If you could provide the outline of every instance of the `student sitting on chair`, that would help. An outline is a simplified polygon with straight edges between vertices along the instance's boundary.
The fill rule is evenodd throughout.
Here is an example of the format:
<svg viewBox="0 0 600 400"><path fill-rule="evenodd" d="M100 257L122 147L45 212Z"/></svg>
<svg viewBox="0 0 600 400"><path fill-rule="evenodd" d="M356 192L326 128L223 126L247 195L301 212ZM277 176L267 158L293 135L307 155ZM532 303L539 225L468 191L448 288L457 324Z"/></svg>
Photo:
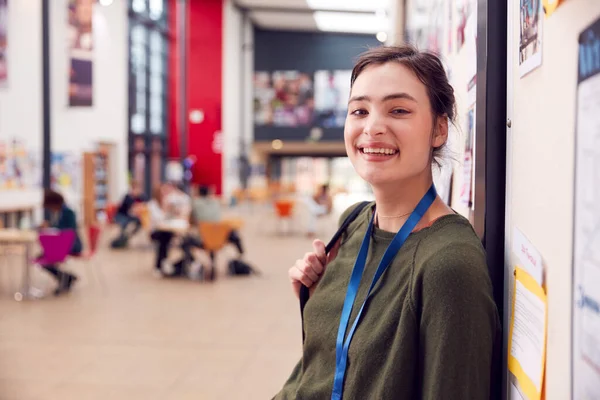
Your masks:
<svg viewBox="0 0 600 400"><path fill-rule="evenodd" d="M142 203L145 203L147 200L143 193L139 184L137 181L132 181L130 185L130 191L126 194L117 210L115 217L115 222L121 227L121 237L128 239L137 233L140 229L142 225L140 218L136 215L135 211L137 206ZM128 235L127 230L130 225L133 225L133 229Z"/></svg>
<svg viewBox="0 0 600 400"><path fill-rule="evenodd" d="M44 221L41 228L54 228L60 230L73 230L75 233L75 237L70 254L77 255L82 252L82 243L78 235L77 228L77 220L75 212L65 204L63 196L55 191L49 190L45 192L43 205L44 211ZM54 293L56 295L69 292L74 282L77 280L77 276L71 273L59 270L56 265L46 265L44 269L54 277L58 284L57 288Z"/></svg>
<svg viewBox="0 0 600 400"><path fill-rule="evenodd" d="M192 215L194 222L198 223L205 222L217 222L221 221L221 207L218 200L210 195L211 192L209 186L200 186L198 193L199 195L192 200ZM235 246L240 256L244 254L243 248L239 234L234 230L232 230L228 237L228 241Z"/></svg>

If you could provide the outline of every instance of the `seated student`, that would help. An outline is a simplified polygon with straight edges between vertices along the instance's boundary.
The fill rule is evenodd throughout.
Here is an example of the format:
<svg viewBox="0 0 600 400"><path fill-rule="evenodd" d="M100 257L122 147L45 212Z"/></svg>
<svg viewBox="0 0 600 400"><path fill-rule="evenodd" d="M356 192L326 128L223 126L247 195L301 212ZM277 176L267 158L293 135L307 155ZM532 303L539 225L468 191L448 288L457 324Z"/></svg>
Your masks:
<svg viewBox="0 0 600 400"><path fill-rule="evenodd" d="M163 276L162 269L162 265L167 258L170 243L174 235L172 232L160 229L160 225L167 220L167 216L164 207L165 188L162 186L155 189L153 193L153 198L148 203L148 208L150 216L151 230L151 237L156 243L156 250L157 250L155 262L155 274L159 276Z"/></svg>
<svg viewBox="0 0 600 400"><path fill-rule="evenodd" d="M183 275L185 263L191 257L189 248L194 242L190 242L186 235L182 239L182 248L184 251L184 257L180 260L174 263L169 262L168 255L170 246L175 234L169 230L161 229L160 225L167 221L175 219L188 220L191 208L189 196L182 191L170 184L165 184L155 190L153 198L148 204L152 229L151 238L157 243L157 251L155 263L155 274L158 276L178 276Z"/></svg>
<svg viewBox="0 0 600 400"><path fill-rule="evenodd" d="M63 196L55 191L49 190L45 192L43 205L44 211L44 221L41 228L53 228L61 230L74 230L76 236L70 254L77 255L82 252L82 244L77 231L77 220L75 212L65 204ZM71 273L59 270L56 265L47 265L44 269L54 277L59 285L53 294L58 295L69 292L73 284L78 279L75 275Z"/></svg>
<svg viewBox="0 0 600 400"><path fill-rule="evenodd" d="M331 213L333 206L332 198L329 192L329 185L323 184L317 193L306 201L309 210L309 214L307 236L312 237L315 235L317 220L320 217Z"/></svg>
<svg viewBox="0 0 600 400"><path fill-rule="evenodd" d="M217 222L221 221L221 207L219 202L215 197L211 196L211 191L209 187L205 186L200 186L198 193L199 195L192 200L192 215L193 219L196 223L205 222ZM232 230L227 240L235 246L240 256L244 255L244 252L240 236L235 230Z"/></svg>
<svg viewBox="0 0 600 400"><path fill-rule="evenodd" d="M140 229L142 224L140 218L135 213L136 206L147 201L146 198L142 192L141 187L137 181L132 181L130 185L130 189L123 199L115 215L115 222L121 227L121 237L129 238L137 233ZM133 225L134 227L131 233L127 234L127 230L130 225Z"/></svg>

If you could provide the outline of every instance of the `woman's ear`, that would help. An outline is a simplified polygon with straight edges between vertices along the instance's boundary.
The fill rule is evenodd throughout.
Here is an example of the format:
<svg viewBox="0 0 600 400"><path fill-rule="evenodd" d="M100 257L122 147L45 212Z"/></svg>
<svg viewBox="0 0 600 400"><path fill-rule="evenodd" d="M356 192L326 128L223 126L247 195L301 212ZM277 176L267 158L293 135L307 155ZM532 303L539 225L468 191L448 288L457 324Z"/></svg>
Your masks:
<svg viewBox="0 0 600 400"><path fill-rule="evenodd" d="M438 148L442 146L446 143L448 136L448 116L444 114L445 115L439 116L435 119L435 123L432 141L432 148Z"/></svg>

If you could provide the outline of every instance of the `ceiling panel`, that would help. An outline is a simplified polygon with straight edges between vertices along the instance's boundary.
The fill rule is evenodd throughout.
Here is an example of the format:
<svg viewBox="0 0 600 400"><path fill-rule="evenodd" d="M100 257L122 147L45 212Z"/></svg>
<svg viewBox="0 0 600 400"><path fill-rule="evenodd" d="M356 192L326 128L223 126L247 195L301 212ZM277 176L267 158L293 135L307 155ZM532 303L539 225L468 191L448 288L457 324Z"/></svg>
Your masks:
<svg viewBox="0 0 600 400"><path fill-rule="evenodd" d="M389 19L385 16L389 8L389 0L234 0L237 5L248 10L252 21L259 27L265 29L279 30L326 31L352 33L375 34L379 32L388 30Z"/></svg>
<svg viewBox="0 0 600 400"><path fill-rule="evenodd" d="M242 7L249 8L253 8L257 7L262 8L271 8L282 9L286 8L295 9L307 9L309 8L306 0L236 0L237 4Z"/></svg>
<svg viewBox="0 0 600 400"><path fill-rule="evenodd" d="M269 12L257 11L255 12L251 12L250 16L254 23L261 28L275 30L287 30L294 31L298 30L303 31L317 31L319 30L313 17L312 14L302 14L279 12Z"/></svg>

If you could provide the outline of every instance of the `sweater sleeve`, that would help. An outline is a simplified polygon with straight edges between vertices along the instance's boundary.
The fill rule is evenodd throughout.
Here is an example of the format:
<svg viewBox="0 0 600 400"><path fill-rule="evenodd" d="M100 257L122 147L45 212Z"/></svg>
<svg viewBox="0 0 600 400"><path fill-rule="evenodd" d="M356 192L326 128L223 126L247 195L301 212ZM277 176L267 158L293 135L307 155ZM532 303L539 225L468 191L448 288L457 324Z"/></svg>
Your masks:
<svg viewBox="0 0 600 400"><path fill-rule="evenodd" d="M489 398L493 351L498 332L499 320L483 251L473 246L458 246L437 251L424 263L415 289L420 293L420 300L417 307L420 313L420 352L422 384L422 400L444 399L449 400L480 400Z"/></svg>

